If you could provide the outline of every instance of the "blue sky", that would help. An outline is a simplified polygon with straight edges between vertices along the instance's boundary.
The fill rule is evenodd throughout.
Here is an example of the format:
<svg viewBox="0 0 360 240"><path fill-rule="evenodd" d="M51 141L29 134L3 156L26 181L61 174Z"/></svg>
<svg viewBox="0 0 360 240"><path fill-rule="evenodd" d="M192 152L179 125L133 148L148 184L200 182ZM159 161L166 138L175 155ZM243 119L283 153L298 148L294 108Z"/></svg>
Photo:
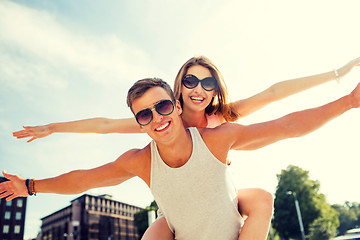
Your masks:
<svg viewBox="0 0 360 240"><path fill-rule="evenodd" d="M212 59L224 75L232 100L248 97L279 81L328 71L360 56L360 35L358 31L360 3L356 0L336 1L306 1L264 0L254 2L244 1L189 1L42 1L16 1L0 0L0 144L1 168L28 178L41 178L53 176L73 169L94 167L114 160L127 149L145 146L149 139L145 134L109 134L105 135L89 134L57 134L30 143L13 138L11 133L26 125L35 125L94 117L122 118L131 116L125 100L127 91L134 81L146 77L160 77L172 84L178 70L185 61L194 55L204 55ZM230 152L232 163L231 169L238 188L260 187L274 193L277 182L276 175L290 164L297 165L310 172L311 179L320 181L321 189L330 203L342 203L346 201L360 201L360 195L357 190L359 183L357 176L359 167L358 144L360 111L352 110L318 130L302 138L286 140L260 150L247 152ZM360 69L355 69L338 83L334 81L273 104L239 121L242 125L273 119L290 112L320 105L333 100L350 92L360 80ZM39 194L28 199L25 237L35 237L41 224L41 218L69 204L77 196L63 196L51 194ZM92 190L92 194L110 193L118 200L144 207L152 201L151 193L140 180L135 179L116 187Z"/></svg>

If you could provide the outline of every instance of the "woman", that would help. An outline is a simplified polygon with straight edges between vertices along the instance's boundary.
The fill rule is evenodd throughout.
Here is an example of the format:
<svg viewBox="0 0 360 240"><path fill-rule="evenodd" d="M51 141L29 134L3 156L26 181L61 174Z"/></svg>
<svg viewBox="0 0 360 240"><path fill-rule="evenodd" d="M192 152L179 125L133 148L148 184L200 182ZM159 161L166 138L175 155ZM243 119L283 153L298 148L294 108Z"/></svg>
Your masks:
<svg viewBox="0 0 360 240"><path fill-rule="evenodd" d="M208 58L201 56L191 58L180 69L175 80L174 90L175 96L181 103L183 110L182 117L185 127L215 127L225 122L230 122L235 121L260 109L270 103L326 82L333 80L337 80L349 72L352 68L360 63L360 58L355 59L346 64L340 69L316 75L280 82L272 86L264 91L249 98L233 102L229 102L228 92L223 78L220 72ZM86 132L103 133L133 133L140 132L138 125L134 119L116 119L94 118L90 119L70 122L48 124L50 125L32 127L24 126L24 130L12 133L15 137L19 138L32 137L28 142L47 136L55 132L75 132L82 133ZM271 194L261 189L244 189L238 191L238 197L239 211L246 219L240 235L239 239L265 239L267 235L273 210L273 199ZM142 239L175 239L167 224L165 219L162 217L156 220L148 229Z"/></svg>

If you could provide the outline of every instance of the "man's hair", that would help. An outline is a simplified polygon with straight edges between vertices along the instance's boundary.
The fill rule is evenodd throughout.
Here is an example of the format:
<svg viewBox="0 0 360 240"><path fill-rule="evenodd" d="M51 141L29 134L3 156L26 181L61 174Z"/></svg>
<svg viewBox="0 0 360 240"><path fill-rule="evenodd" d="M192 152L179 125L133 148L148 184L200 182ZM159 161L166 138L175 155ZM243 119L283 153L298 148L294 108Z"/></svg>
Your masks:
<svg viewBox="0 0 360 240"><path fill-rule="evenodd" d="M139 80L129 89L127 97L127 104L133 112L132 105L133 101L134 101L139 98L147 91L152 88L156 87L160 87L164 89L169 95L170 96L172 101L175 103L175 98L172 90L168 83L167 83L161 79L157 78L144 78L146 79Z"/></svg>

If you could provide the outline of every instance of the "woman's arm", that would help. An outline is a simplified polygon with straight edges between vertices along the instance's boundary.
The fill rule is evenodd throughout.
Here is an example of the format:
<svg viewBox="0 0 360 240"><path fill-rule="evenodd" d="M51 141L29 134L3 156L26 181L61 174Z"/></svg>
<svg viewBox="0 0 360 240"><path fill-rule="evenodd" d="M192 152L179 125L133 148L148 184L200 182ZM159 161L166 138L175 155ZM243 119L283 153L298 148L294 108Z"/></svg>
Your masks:
<svg viewBox="0 0 360 240"><path fill-rule="evenodd" d="M339 69L324 73L316 75L283 81L275 84L263 91L249 98L237 101L231 104L240 115L242 117L246 116L262 108L268 104L276 101L280 100L289 96L333 80L337 80L345 75L350 72L352 68L356 66L360 66L360 58L357 58L349 62Z"/></svg>
<svg viewBox="0 0 360 240"><path fill-rule="evenodd" d="M94 118L82 120L66 122L52 123L47 125L37 126L23 126L24 130L18 131L13 133L13 136L19 139L24 138L30 137L32 138L26 142L30 142L36 139L45 137L57 132L85 133L98 133L102 134L111 133L141 133L139 126L134 118L122 119L95 118Z"/></svg>

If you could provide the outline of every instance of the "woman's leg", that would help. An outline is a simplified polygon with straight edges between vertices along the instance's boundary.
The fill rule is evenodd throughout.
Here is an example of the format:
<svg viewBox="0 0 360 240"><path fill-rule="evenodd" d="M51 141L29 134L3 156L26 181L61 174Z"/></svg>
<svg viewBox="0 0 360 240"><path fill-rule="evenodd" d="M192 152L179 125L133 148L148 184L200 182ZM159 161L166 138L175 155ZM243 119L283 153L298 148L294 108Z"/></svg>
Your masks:
<svg viewBox="0 0 360 240"><path fill-rule="evenodd" d="M273 212L273 198L272 194L262 189L254 189L246 189L238 190L238 205L239 211L242 216L246 218L243 226L240 233L239 240L249 239L254 240L266 240L268 233Z"/></svg>
<svg viewBox="0 0 360 240"><path fill-rule="evenodd" d="M167 223L164 217L160 217L162 218L159 218L148 227L143 236L141 239L144 240L174 240L174 236Z"/></svg>

